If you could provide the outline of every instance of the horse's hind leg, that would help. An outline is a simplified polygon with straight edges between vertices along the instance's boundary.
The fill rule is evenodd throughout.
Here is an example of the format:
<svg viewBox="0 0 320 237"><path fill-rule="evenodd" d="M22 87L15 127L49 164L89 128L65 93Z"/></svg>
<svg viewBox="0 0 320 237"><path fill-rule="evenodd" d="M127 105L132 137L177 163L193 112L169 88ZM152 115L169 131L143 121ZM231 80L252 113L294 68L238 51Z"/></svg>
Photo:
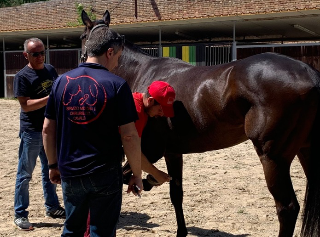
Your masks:
<svg viewBox="0 0 320 237"><path fill-rule="evenodd" d="M187 232L183 211L182 204L183 200L182 177L183 169L182 171L183 165L182 154L166 154L165 159L167 167L168 172L172 179L170 182L170 198L175 210L178 229L177 230L177 237L183 237L187 236Z"/></svg>
<svg viewBox="0 0 320 237"><path fill-rule="evenodd" d="M260 155L261 162L263 166L265 176L268 188L274 198L276 206L276 209L280 225L279 237L288 237L293 235L296 222L297 218L300 208L295 194L293 188L290 176L290 166L291 160L289 163L284 159L279 159L275 160L271 158L264 154L265 155Z"/></svg>
<svg viewBox="0 0 320 237"><path fill-rule="evenodd" d="M309 176L309 172L310 166L309 161L310 163L310 147L304 147L306 148L301 148L298 153L297 155L299 159L301 165L303 169L306 176L307 177Z"/></svg>

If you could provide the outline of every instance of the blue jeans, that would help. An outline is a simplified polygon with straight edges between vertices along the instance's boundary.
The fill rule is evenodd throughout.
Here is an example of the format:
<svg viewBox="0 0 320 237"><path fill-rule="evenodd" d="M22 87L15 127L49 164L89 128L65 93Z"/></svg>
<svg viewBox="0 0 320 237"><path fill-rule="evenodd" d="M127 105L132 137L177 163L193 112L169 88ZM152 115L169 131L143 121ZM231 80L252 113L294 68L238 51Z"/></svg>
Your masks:
<svg viewBox="0 0 320 237"><path fill-rule="evenodd" d="M122 170L120 162L119 165L111 167L105 172L90 174L82 177L64 178L61 181L63 193L66 216L63 232L61 236L65 237L70 236L84 236L89 211L90 209L90 237L95 237L100 236L107 237L111 237L115 236L116 230L121 208L122 198Z"/></svg>
<svg viewBox="0 0 320 237"><path fill-rule="evenodd" d="M42 132L29 131L25 131L19 134L21 141L19 149L19 157L15 188L14 207L15 213L15 217L28 217L28 211L26 211L29 205L29 183L32 177L32 176L36 163L37 158L39 155L42 167L41 169L43 191L45 202L45 207L47 211L54 211L60 206L58 198L56 192L56 185L52 184L49 179L49 173L47 157L46 157L43 145L42 136Z"/></svg>

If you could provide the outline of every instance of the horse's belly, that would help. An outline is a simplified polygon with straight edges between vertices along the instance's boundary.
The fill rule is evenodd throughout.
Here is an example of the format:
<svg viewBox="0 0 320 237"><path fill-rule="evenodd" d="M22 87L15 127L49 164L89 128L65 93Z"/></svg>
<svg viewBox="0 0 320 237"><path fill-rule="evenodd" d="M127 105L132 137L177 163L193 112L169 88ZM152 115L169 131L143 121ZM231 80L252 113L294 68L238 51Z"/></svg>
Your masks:
<svg viewBox="0 0 320 237"><path fill-rule="evenodd" d="M247 140L248 139L244 132L243 128L239 129L234 129L222 131L217 130L213 131L212 130L208 130L204 132L195 134L180 136L176 134L170 137L167 148L167 152L187 154L188 153L197 153L227 148L238 144Z"/></svg>

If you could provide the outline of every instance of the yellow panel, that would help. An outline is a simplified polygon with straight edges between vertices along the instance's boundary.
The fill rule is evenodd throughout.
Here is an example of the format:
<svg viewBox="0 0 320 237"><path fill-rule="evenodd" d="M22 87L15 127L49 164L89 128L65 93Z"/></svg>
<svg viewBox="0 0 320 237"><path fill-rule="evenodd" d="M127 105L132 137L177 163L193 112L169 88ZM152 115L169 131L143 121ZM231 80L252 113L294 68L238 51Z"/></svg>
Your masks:
<svg viewBox="0 0 320 237"><path fill-rule="evenodd" d="M169 47L163 47L162 52L163 50L163 57L169 57L170 56L169 51L170 53Z"/></svg>
<svg viewBox="0 0 320 237"><path fill-rule="evenodd" d="M182 60L188 62L189 62L189 46L182 46Z"/></svg>

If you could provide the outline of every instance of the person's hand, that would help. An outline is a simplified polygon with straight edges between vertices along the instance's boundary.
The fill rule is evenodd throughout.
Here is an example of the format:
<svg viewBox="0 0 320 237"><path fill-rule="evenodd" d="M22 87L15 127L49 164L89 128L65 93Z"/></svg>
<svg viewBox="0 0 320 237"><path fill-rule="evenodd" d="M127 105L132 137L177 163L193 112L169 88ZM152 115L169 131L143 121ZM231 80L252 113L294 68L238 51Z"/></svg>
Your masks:
<svg viewBox="0 0 320 237"><path fill-rule="evenodd" d="M128 193L132 192L135 196L139 196L140 198L141 194L141 193L143 189L142 179L141 176L139 177L132 175L129 182L127 192Z"/></svg>
<svg viewBox="0 0 320 237"><path fill-rule="evenodd" d="M55 169L49 169L49 180L50 178L51 183L56 184L61 184L61 179L59 170L57 168Z"/></svg>
<svg viewBox="0 0 320 237"><path fill-rule="evenodd" d="M157 181L159 184L159 186L166 182L170 182L171 178L172 179L169 174L166 173L160 170L156 170L158 171L153 173L155 174L151 174Z"/></svg>

